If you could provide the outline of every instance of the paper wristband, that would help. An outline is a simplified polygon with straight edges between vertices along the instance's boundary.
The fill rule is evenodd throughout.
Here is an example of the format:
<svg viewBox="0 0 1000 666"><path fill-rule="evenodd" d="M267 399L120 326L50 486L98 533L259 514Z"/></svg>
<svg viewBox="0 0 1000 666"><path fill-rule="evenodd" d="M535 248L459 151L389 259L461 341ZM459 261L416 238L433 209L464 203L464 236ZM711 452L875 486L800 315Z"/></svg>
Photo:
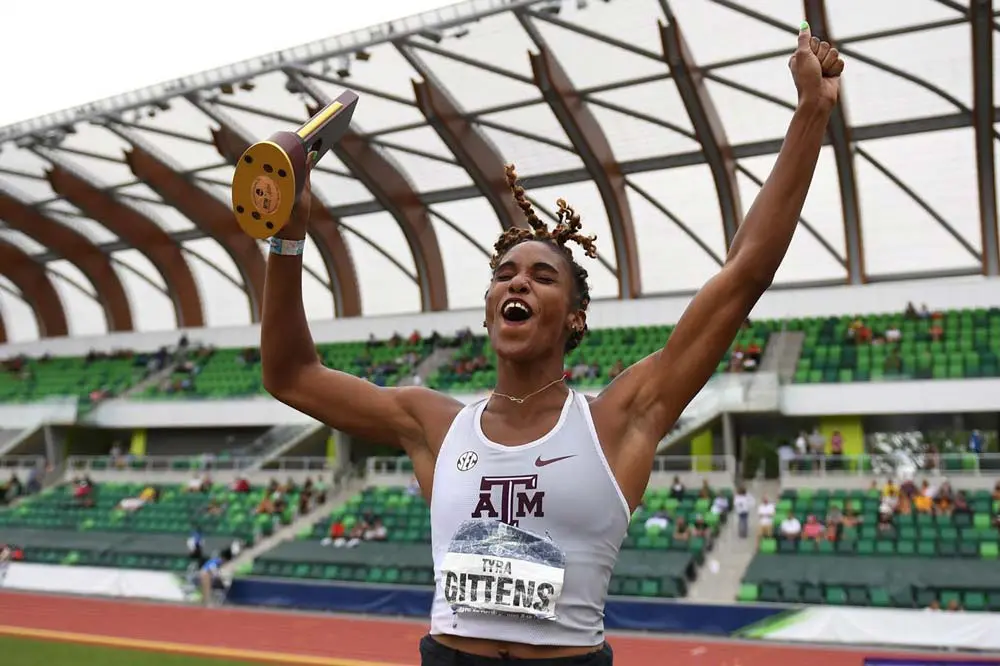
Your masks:
<svg viewBox="0 0 1000 666"><path fill-rule="evenodd" d="M270 253L285 256L299 256L303 254L305 245L305 240L294 240L272 237L270 240Z"/></svg>

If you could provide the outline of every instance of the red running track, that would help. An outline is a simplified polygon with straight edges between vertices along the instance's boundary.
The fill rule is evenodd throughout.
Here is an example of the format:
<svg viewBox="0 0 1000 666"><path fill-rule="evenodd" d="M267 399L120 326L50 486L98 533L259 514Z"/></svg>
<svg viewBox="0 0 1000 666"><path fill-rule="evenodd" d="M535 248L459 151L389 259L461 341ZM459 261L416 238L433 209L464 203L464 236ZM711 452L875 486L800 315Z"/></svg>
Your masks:
<svg viewBox="0 0 1000 666"><path fill-rule="evenodd" d="M75 639L46 632L104 637L107 644L286 663L325 664L332 666L401 666L418 664L417 643L426 630L425 623L263 610L193 607L125 601L26 594L5 592L0 595L0 633L17 635L22 628L25 635L71 640ZM862 666L867 651L831 648L784 646L709 639L695 640L653 636L618 635L611 638L618 666L652 666L659 663L674 666L779 666L783 664L807 664L811 666ZM915 655L879 653L880 657Z"/></svg>

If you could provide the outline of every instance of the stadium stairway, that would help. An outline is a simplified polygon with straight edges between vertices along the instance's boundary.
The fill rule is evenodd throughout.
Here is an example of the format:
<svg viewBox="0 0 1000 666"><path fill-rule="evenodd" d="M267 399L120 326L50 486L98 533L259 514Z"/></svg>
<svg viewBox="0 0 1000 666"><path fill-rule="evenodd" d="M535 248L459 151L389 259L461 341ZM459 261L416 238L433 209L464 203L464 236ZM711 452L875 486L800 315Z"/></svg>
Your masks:
<svg viewBox="0 0 1000 666"><path fill-rule="evenodd" d="M299 426L289 426L276 433L276 437L280 434L280 438L273 440L270 446L264 451L252 454L258 458L248 469L252 471L258 471L264 469L268 463L289 455L291 450L317 433L328 428L325 424L318 422Z"/></svg>
<svg viewBox="0 0 1000 666"><path fill-rule="evenodd" d="M300 533L312 531L314 525L326 519L335 511L343 506L349 499L362 491L366 484L365 479L352 473L348 476L344 477L334 493L327 499L326 503L304 516L299 517L287 526L279 529L242 552L222 569L225 574L230 576L236 573L249 573L256 557L272 549L281 543L295 539Z"/></svg>
<svg viewBox="0 0 1000 666"><path fill-rule="evenodd" d="M689 588L687 598L693 602L720 603L732 603L737 596L745 573L757 551L757 541L755 536L758 530L756 510L752 510L750 515L748 535L747 539L741 539L738 534L738 519L733 512L719 535L712 552L705 564L700 568L698 577ZM746 487L755 499L765 495L776 498L780 492L779 482L759 480Z"/></svg>
<svg viewBox="0 0 1000 666"><path fill-rule="evenodd" d="M172 360L159 371L152 374L141 381L136 383L118 397L122 399L127 399L139 396L150 387L158 385L162 381L168 379L174 372L178 365L178 360Z"/></svg>
<svg viewBox="0 0 1000 666"><path fill-rule="evenodd" d="M414 377L419 377L421 383L426 384L429 378L433 373L447 364L451 361L455 353L455 349L450 347L445 347L436 349L418 365L413 375L402 380L397 385L402 386L414 385Z"/></svg>
<svg viewBox="0 0 1000 666"><path fill-rule="evenodd" d="M801 331L783 331L772 334L758 372L773 372L777 373L781 382L786 383L793 379L805 341L805 333Z"/></svg>

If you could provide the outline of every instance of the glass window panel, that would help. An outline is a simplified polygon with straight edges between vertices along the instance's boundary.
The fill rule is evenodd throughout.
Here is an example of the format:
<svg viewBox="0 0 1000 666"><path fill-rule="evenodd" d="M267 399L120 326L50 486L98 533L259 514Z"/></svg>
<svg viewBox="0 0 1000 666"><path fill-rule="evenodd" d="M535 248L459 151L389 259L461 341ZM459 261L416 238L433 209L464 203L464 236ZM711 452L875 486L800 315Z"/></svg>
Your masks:
<svg viewBox="0 0 1000 666"><path fill-rule="evenodd" d="M239 274L232 260L223 248L214 239L205 238L184 242L182 246L195 252L197 256L185 252L185 257L196 279L204 308L206 325L210 327L238 326L249 324L251 320L250 301L245 291L224 277L220 272L242 284ZM200 258L214 265L214 268Z"/></svg>
<svg viewBox="0 0 1000 666"><path fill-rule="evenodd" d="M74 336L101 335L107 333L107 323L103 308L99 301L92 297L96 291L94 286L76 266L67 260L57 260L49 263L47 268L66 312L70 335ZM88 294L82 293L76 285L84 288ZM72 283L62 278L68 278Z"/></svg>
<svg viewBox="0 0 1000 666"><path fill-rule="evenodd" d="M321 254L314 242L308 242L305 247L303 258L303 265L310 270L305 272L302 285L303 291L303 300L307 318L311 321L332 319L335 315L334 302L334 297L331 289L327 286L330 280L329 272L324 262ZM313 273L318 276L323 282L314 277Z"/></svg>
<svg viewBox="0 0 1000 666"><path fill-rule="evenodd" d="M419 289L413 281L367 243L345 229L344 235L354 259L360 285L363 312L368 316L383 314L395 314L420 311ZM408 271L415 272L413 260L404 236L398 225L389 213L381 212L347 218L344 222L362 234L402 264Z"/></svg>
<svg viewBox="0 0 1000 666"><path fill-rule="evenodd" d="M33 310L21 299L15 296L10 292L19 293L6 278L0 276L0 306L0 311L2 315L8 341L13 343L33 341L39 339L39 329Z"/></svg>

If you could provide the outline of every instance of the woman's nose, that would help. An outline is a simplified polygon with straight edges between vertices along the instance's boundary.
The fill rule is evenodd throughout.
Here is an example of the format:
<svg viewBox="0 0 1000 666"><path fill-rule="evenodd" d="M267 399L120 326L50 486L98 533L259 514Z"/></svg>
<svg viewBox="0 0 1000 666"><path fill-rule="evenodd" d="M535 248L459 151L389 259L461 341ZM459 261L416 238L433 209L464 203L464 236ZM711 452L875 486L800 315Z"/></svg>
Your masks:
<svg viewBox="0 0 1000 666"><path fill-rule="evenodd" d="M517 274L508 282L510 291L517 293L523 293L527 291L528 281L523 275Z"/></svg>

